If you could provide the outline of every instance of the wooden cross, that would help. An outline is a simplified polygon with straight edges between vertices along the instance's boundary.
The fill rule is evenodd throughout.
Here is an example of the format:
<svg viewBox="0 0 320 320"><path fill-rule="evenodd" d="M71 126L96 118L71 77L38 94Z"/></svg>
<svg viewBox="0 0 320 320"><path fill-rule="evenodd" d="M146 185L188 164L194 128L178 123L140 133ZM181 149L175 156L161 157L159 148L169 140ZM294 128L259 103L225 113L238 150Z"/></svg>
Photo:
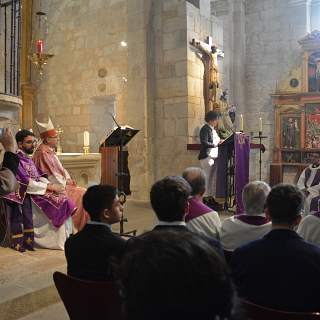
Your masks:
<svg viewBox="0 0 320 320"><path fill-rule="evenodd" d="M222 55L222 51L212 44L212 37L208 36L206 42L203 42L197 39L192 39L192 45L203 51L206 55L205 68L205 113L213 109L213 104L215 103L217 96L217 89L220 85L219 80L219 73L217 63L217 55L218 53Z"/></svg>

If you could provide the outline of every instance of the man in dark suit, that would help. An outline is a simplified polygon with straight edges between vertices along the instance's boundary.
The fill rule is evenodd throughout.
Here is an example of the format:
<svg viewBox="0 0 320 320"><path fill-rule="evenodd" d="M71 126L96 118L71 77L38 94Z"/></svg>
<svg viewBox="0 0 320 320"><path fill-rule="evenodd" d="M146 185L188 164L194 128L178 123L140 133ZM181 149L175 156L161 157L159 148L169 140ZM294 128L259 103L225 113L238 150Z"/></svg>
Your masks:
<svg viewBox="0 0 320 320"><path fill-rule="evenodd" d="M120 259L124 251L126 241L119 236L112 233L111 225L120 221L122 215L123 207L119 202L118 191L115 187L107 185L96 185L88 188L83 197L83 207L89 213L91 221L88 221L83 229L68 239L65 244L65 253L68 264L68 275L84 280L101 281L113 281L113 276L109 273L108 263L111 256L114 256Z"/></svg>
<svg viewBox="0 0 320 320"><path fill-rule="evenodd" d="M175 230L179 230L182 232L191 232L186 228L185 218L189 210L189 197L191 193L191 188L186 180L179 176L168 176L156 182L152 187L150 193L150 199L151 205L156 214L159 221L156 224L155 228L151 232L170 228ZM215 248L216 252L224 259L224 255L220 241L214 238L202 235L197 235Z"/></svg>
<svg viewBox="0 0 320 320"><path fill-rule="evenodd" d="M232 270L235 283L239 288L239 296L253 303L278 310L297 312L320 312L320 247L314 245L307 242L293 230L301 221L301 212L304 202L304 195L296 186L289 184L280 184L273 187L266 200L266 217L272 221L272 229L264 238L249 242L239 247L234 251L232 259Z"/></svg>

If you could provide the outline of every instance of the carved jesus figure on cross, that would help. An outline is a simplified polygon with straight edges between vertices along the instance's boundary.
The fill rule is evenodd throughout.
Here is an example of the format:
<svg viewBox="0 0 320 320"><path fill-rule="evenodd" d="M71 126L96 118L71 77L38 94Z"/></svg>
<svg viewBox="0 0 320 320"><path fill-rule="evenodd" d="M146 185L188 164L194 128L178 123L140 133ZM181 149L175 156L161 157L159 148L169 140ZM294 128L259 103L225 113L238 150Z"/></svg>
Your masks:
<svg viewBox="0 0 320 320"><path fill-rule="evenodd" d="M207 36L207 42L203 42L197 39L192 39L192 44L199 49L206 53L205 74L205 105L206 113L213 109L213 105L217 98L217 92L220 85L219 83L220 81L219 72L217 64L217 49L212 43L212 37Z"/></svg>

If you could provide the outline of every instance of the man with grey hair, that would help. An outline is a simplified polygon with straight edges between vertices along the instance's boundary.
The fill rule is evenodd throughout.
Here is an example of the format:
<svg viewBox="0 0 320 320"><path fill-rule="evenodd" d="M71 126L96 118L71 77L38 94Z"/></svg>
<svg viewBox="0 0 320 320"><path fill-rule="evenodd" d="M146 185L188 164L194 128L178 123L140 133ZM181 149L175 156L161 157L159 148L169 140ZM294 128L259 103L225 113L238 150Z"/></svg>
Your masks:
<svg viewBox="0 0 320 320"><path fill-rule="evenodd" d="M206 190L205 184L207 179L203 170L197 167L189 167L184 170L182 177L188 182L192 189L191 194L189 200L189 212L186 217L185 220L188 229L194 232L212 237L219 239L220 235L219 237L221 222L218 213L214 211L209 207L204 204L201 200Z"/></svg>
<svg viewBox="0 0 320 320"><path fill-rule="evenodd" d="M256 181L252 182L249 182L245 187L242 194L242 199L245 211L245 213L233 216L224 220L221 225L220 236L222 244L224 250L233 251L239 246L250 241L262 238L265 235L271 230L271 222L266 217L264 212L267 197L271 189L269 185L261 181Z"/></svg>

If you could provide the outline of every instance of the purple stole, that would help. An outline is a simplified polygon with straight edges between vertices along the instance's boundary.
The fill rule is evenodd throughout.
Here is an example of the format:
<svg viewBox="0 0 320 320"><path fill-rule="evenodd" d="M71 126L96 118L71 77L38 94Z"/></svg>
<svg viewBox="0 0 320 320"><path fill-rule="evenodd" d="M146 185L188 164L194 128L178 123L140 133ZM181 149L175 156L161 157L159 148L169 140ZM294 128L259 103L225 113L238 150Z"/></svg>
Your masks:
<svg viewBox="0 0 320 320"><path fill-rule="evenodd" d="M319 169L318 169L316 174L311 184L311 187L315 185L320 183L320 166ZM311 173L311 169L308 167L307 169L306 167L305 174L305 187L307 187L306 183L307 183L310 177Z"/></svg>
<svg viewBox="0 0 320 320"><path fill-rule="evenodd" d="M57 229L64 224L67 219L77 208L65 194L47 193L43 195L30 195L31 199L34 203L40 210ZM4 197L5 198L14 202L21 204L23 203L26 196L26 191L29 183L30 177L36 181L40 181L41 176L48 177L38 166L36 166L30 158L25 158L21 153L17 153L20 158L20 162L17 173L16 177L20 185L20 189Z"/></svg>
<svg viewBox="0 0 320 320"><path fill-rule="evenodd" d="M189 201L189 205L190 205L189 209L189 213L186 215L185 222L187 222L203 215L204 214L214 211L209 207L207 206L206 205L196 198L190 198Z"/></svg>
<svg viewBox="0 0 320 320"><path fill-rule="evenodd" d="M320 211L316 212L313 214L313 215L319 218L320 218Z"/></svg>
<svg viewBox="0 0 320 320"><path fill-rule="evenodd" d="M250 152L250 139L245 134L241 133L236 133L234 142L235 144L235 153L236 157L235 161L236 161L235 165L236 171L235 170L236 192L236 213L239 214L243 213L245 211L243 205L242 200L242 196L243 190L245 186L249 181L249 174Z"/></svg>
<svg viewBox="0 0 320 320"><path fill-rule="evenodd" d="M266 224L270 222L266 217L252 215L238 214L240 215L236 215L235 218L243 222L251 225L260 226Z"/></svg>

